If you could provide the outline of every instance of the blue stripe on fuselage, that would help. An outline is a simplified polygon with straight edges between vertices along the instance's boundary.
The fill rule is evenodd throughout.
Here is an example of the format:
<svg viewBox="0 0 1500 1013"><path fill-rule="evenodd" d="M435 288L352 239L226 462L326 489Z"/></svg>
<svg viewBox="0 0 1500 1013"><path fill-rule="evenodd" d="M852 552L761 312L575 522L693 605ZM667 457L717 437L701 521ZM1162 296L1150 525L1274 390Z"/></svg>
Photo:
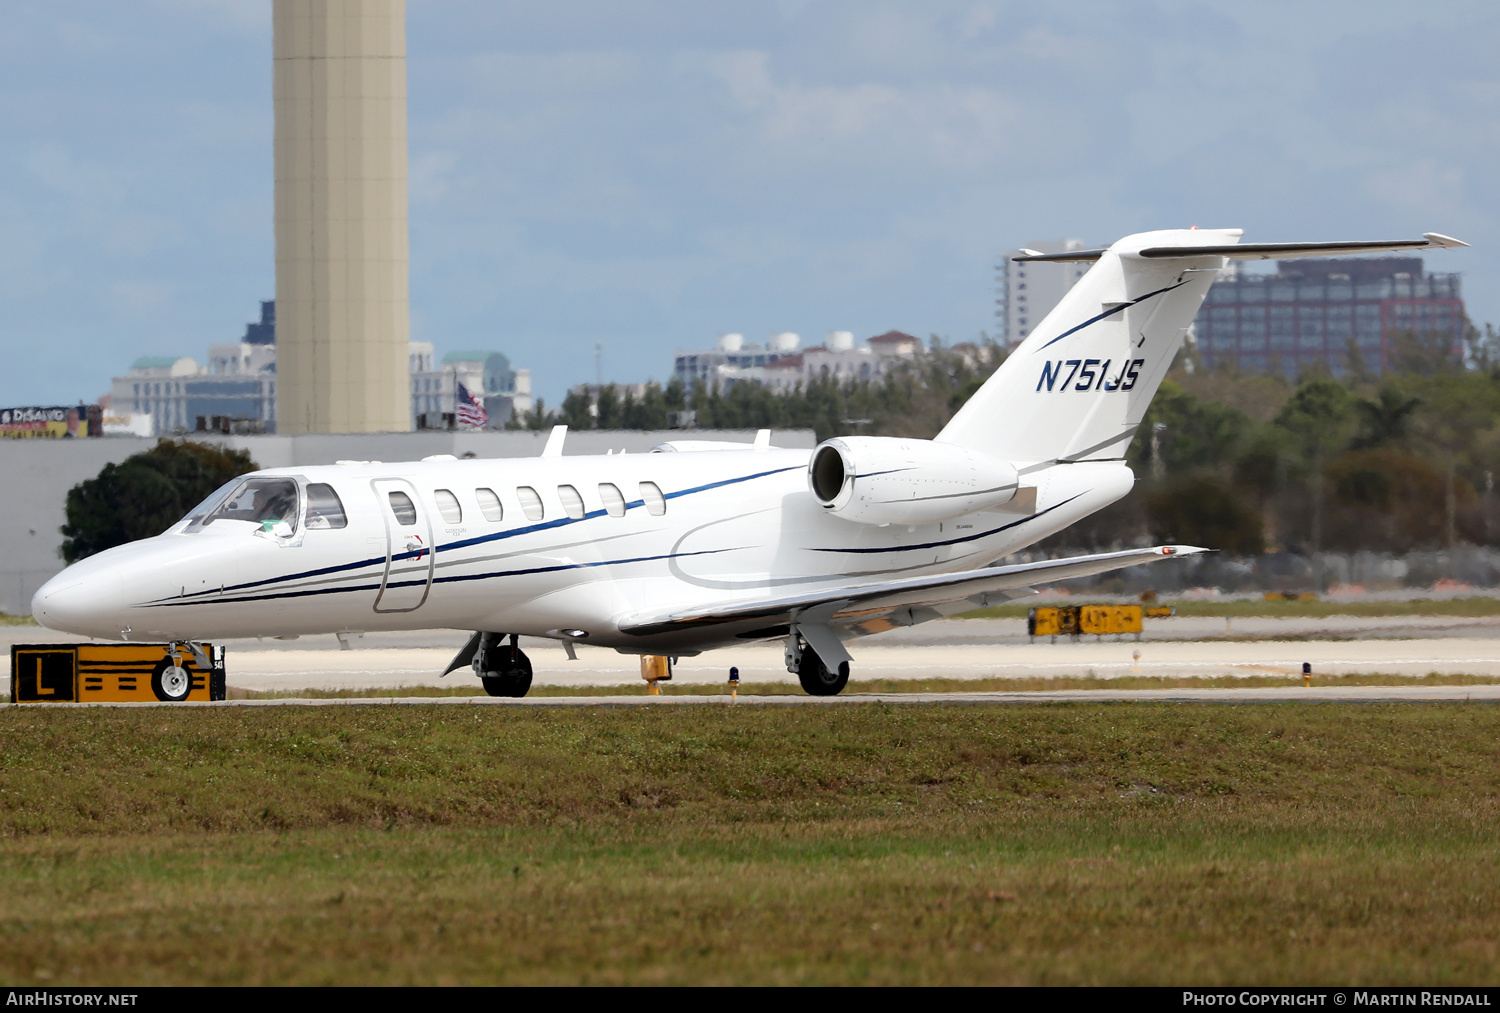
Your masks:
<svg viewBox="0 0 1500 1013"><path fill-rule="evenodd" d="M432 578L432 584L451 583L528 575L576 569L583 569L711 554L735 550L725 549L690 552L577 563L569 563L479 574L451 575ZM375 590L381 587L377 584L277 592L255 595L201 599L195 601L171 599L163 600L136 607L177 607L195 605L230 604ZM385 589L426 586L427 580L387 582Z"/></svg>
<svg viewBox="0 0 1500 1013"><path fill-rule="evenodd" d="M224 593L355 570L370 566L385 566L386 556L382 555L357 562L342 564L230 586L219 592L202 591L188 597L207 598L211 593L215 596L212 600L222 602ZM588 511L582 518L561 518L436 546L436 552L449 551L565 526L608 515L606 510ZM664 494L664 498L671 499L799 469L800 466L765 471ZM390 558L392 563L407 559L420 558L428 549L393 554ZM626 502L627 510L644 506L644 500ZM181 600L176 598L160 599L155 603L167 603Z"/></svg>

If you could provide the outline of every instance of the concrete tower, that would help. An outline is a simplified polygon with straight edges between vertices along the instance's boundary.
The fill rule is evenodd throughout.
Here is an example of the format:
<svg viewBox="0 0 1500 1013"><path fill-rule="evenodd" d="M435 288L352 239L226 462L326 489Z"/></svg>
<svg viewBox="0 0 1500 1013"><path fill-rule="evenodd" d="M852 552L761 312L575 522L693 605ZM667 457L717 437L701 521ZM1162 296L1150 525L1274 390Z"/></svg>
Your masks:
<svg viewBox="0 0 1500 1013"><path fill-rule="evenodd" d="M276 423L281 434L400 431L410 429L407 357L409 334L407 148L404 0L274 0L275 207L278 389Z"/></svg>

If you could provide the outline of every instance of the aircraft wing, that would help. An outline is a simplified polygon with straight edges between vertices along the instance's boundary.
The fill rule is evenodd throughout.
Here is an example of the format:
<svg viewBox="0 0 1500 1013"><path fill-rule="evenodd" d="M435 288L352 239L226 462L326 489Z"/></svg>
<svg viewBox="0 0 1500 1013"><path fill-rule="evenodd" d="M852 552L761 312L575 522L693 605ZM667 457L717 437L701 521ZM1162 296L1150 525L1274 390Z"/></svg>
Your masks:
<svg viewBox="0 0 1500 1013"><path fill-rule="evenodd" d="M934 607L962 601L982 606L1032 593L1028 585L1069 579L1175 556L1195 554L1210 550L1188 546L1157 547L979 569L715 605L630 615L619 623L623 633L644 637L696 631L719 626L726 635L746 640L786 636L795 625L826 663L837 664L828 654L847 659L837 640L938 618L945 613Z"/></svg>

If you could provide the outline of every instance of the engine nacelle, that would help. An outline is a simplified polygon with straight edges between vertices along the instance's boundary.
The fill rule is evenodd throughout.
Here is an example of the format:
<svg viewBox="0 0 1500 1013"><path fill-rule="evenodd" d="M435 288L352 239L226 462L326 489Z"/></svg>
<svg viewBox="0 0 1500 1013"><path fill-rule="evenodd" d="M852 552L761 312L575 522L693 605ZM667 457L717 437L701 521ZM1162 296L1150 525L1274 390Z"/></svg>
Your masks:
<svg viewBox="0 0 1500 1013"><path fill-rule="evenodd" d="M919 524L935 522L1002 505L1015 497L1019 480L1015 466L968 448L925 440L858 436L826 440L815 449L809 463L809 485L818 502L829 512L846 519L866 524Z"/></svg>

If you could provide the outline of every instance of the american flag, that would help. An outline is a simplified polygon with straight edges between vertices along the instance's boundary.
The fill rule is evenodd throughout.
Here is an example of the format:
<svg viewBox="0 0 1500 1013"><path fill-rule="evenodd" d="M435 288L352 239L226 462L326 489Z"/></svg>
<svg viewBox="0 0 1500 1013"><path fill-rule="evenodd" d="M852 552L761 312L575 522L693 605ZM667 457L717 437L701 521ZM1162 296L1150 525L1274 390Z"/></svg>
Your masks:
<svg viewBox="0 0 1500 1013"><path fill-rule="evenodd" d="M463 384L459 383L457 387L456 406L456 420L458 424L479 428L483 428L488 424L489 418L481 400L473 395Z"/></svg>

